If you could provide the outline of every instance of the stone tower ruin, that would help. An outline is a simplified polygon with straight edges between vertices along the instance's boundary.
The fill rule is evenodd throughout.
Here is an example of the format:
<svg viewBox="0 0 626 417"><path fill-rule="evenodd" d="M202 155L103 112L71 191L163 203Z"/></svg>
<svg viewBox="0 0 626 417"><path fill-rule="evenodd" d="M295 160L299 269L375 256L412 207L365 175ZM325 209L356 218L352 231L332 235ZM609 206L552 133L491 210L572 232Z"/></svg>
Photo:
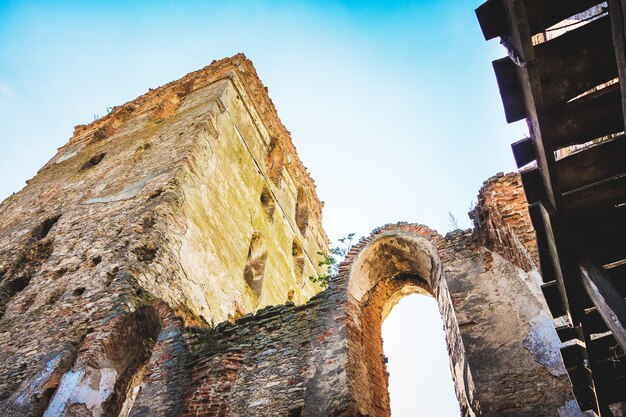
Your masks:
<svg viewBox="0 0 626 417"><path fill-rule="evenodd" d="M422 293L435 297L444 322L452 372L463 416L581 416L560 358L558 339L538 286L536 245L519 176L499 174L485 182L473 213L474 230L458 231L442 236L423 225L404 223L383 226L353 247L328 288L323 289L307 278L322 273L318 253L327 251L327 238L321 226L321 204L313 184L253 67L243 55L235 55L145 94L86 126L77 126L73 136L21 191L0 203L0 409L4 416L176 417L197 416L389 416L390 410L380 328L388 312L405 294Z"/></svg>

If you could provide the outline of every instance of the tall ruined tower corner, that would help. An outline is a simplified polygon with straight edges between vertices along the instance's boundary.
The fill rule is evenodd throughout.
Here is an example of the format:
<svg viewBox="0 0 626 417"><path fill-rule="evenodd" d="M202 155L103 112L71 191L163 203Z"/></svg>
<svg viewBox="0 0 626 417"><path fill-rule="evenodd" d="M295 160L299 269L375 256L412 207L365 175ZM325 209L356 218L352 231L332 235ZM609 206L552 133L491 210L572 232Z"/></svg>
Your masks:
<svg viewBox="0 0 626 417"><path fill-rule="evenodd" d="M87 125L77 126L72 137L23 189L0 204L0 363L0 403L10 416L68 413L72 405L54 392L57 388L77 394L85 384L102 388L84 404L93 415L115 415L125 407L121 391L109 398L106 380L132 385L127 378L138 378L145 361L142 348L173 321L205 327L256 312L263 307L291 302L299 306L321 290L309 277L324 273L318 264L319 252L327 252L327 237L322 227L321 204L313 183L251 62L240 53L150 91L131 101L113 108L108 114ZM93 376L96 368L103 379ZM35 328L39 337L31 337Z"/></svg>

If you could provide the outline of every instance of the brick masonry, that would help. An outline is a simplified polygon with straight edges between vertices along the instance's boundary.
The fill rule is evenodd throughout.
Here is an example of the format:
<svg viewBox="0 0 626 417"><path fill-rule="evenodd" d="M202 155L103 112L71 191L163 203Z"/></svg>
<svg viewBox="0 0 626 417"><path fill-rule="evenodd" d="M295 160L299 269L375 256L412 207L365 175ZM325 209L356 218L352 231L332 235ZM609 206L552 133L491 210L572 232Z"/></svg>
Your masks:
<svg viewBox="0 0 626 417"><path fill-rule="evenodd" d="M424 225L404 223L382 226L352 248L336 277L324 291L306 278L320 272L316 252L328 249L321 225L321 205L314 187L249 60L239 55L213 64L118 107L89 126L78 126L71 139L23 190L0 204L0 405L5 416L134 416L388 416L390 412L380 327L389 310L405 295L417 292L436 297L444 323L452 373L463 416L580 416L558 353L559 343L538 287L537 254L519 177L515 174L499 175L486 181L472 214L475 229L441 236Z"/></svg>

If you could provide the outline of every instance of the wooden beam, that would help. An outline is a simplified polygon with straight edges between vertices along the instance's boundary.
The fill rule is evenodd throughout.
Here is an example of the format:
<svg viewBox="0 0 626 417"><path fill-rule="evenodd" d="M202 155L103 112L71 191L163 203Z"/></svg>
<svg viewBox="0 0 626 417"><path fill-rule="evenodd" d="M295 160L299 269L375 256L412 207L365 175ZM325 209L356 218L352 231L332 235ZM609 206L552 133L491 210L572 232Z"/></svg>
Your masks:
<svg viewBox="0 0 626 417"><path fill-rule="evenodd" d="M590 370L583 364L586 357L585 348L579 344L575 343L561 348L561 354L572 385L573 391L582 411L597 410L597 402L593 386L592 378Z"/></svg>
<svg viewBox="0 0 626 417"><path fill-rule="evenodd" d="M593 383L601 417L608 416L613 417L613 414L608 405L613 402L610 398L607 383L615 378L619 378L620 374L610 367L606 368L607 352L603 345L610 339L615 340L612 335L595 335L601 337L591 338L591 334L587 333L584 340L586 348L586 352L588 359L588 365L591 370Z"/></svg>
<svg viewBox="0 0 626 417"><path fill-rule="evenodd" d="M561 342L565 343L571 340L579 338L577 333L576 328L568 324L569 325L565 325L557 327L556 330L558 336Z"/></svg>
<svg viewBox="0 0 626 417"><path fill-rule="evenodd" d="M559 181L559 187L565 191L566 200L570 202L570 208L580 206L596 198L593 202L595 207L610 204L610 195L604 196L602 200L598 200L594 194L598 194L604 188L614 189L619 186L619 177L626 172L626 138L623 134L611 140L594 145L569 155L557 161L556 165ZM523 185L526 192L527 201L531 204L542 199L544 195L543 186L538 168L534 167L520 172ZM615 203L619 203L619 195L616 195ZM617 177L617 183L611 184ZM594 191L594 187L599 187L599 190ZM583 201L575 201L580 198ZM604 185L604 181L609 183ZM609 202L605 201L609 197Z"/></svg>
<svg viewBox="0 0 626 417"><path fill-rule="evenodd" d="M611 21L612 33L612 37L619 77L621 81L620 85L622 101L622 110L626 121L626 3L622 0L608 0L609 10L609 14Z"/></svg>
<svg viewBox="0 0 626 417"><path fill-rule="evenodd" d="M626 391L624 388L626 385L626 376L620 376L602 382L601 389L605 397L608 404L611 404L619 402L626 401ZM604 413L602 416L604 417Z"/></svg>
<svg viewBox="0 0 626 417"><path fill-rule="evenodd" d="M533 34L539 33L561 21L586 10L602 2L602 0L525 0L528 15L533 17L530 21L530 27Z"/></svg>
<svg viewBox="0 0 626 417"><path fill-rule="evenodd" d="M544 283L547 283L556 280L556 274L554 270L553 261L550 255L545 228L538 203L534 203L528 208L532 223L535 230L537 246L539 257L542 279Z"/></svg>
<svg viewBox="0 0 626 417"><path fill-rule="evenodd" d="M620 174L626 173L626 138L623 134L613 139L597 144L569 155L557 161L556 166L561 189L565 192L593 184Z"/></svg>
<svg viewBox="0 0 626 417"><path fill-rule="evenodd" d="M549 41L537 45L535 52L543 94L543 101L548 106L562 104L594 87L611 80L618 76L615 56L613 48L610 20L607 15Z"/></svg>
<svg viewBox="0 0 626 417"><path fill-rule="evenodd" d="M590 212L611 207L626 202L626 175L621 174L596 182L592 184L563 193L564 209L571 215Z"/></svg>
<svg viewBox="0 0 626 417"><path fill-rule="evenodd" d="M604 333L609 331L609 329L599 313L598 309L594 307L586 310L583 322L583 327L586 333L591 334L597 334Z"/></svg>
<svg viewBox="0 0 626 417"><path fill-rule="evenodd" d="M571 224L577 228L576 236L578 247L588 255L596 264L601 266L626 259L626 245L624 245L624 238L626 235L626 206L622 206L591 213L571 218ZM613 282L623 274L625 270L618 267L616 271L606 272ZM621 290L626 284L626 279L624 282L619 284L618 291L623 294Z"/></svg>
<svg viewBox="0 0 626 417"><path fill-rule="evenodd" d="M529 19L525 5L523 1L506 0L505 4L507 13L507 18L511 27L511 31L506 41L506 46L509 50L509 54L515 57L519 65L516 69L522 91L522 95L530 132L533 137L533 141L537 163L543 184L544 195L541 204L549 206L553 209L557 209L561 206L560 193L553 168L555 161L554 150L549 139L543 138L542 126L546 121L547 111L544 101L540 75L541 69L535 47L532 43L532 32L529 26Z"/></svg>
<svg viewBox="0 0 626 417"><path fill-rule="evenodd" d="M556 318L566 315L567 311L562 300L558 285L556 281L551 281L541 285L541 289L548 306L553 317Z"/></svg>
<svg viewBox="0 0 626 417"><path fill-rule="evenodd" d="M524 106L522 94L516 70L516 65L512 62L510 58L506 57L492 62L504 109L506 122L511 123L526 118L526 112Z"/></svg>
<svg viewBox="0 0 626 417"><path fill-rule="evenodd" d="M536 158L535 150L535 146L533 142L532 137L527 137L512 144L512 149L516 163L517 167L520 168L535 160Z"/></svg>
<svg viewBox="0 0 626 417"><path fill-rule="evenodd" d="M536 167L526 169L520 172L520 175L526 196L528 204L532 204L541 200L544 200L546 195L544 185L543 179L540 170Z"/></svg>
<svg viewBox="0 0 626 417"><path fill-rule="evenodd" d="M623 350L626 351L626 300L615 290L610 281L601 268L595 265L588 259L582 258L579 265L583 284L587 292L607 326Z"/></svg>
<svg viewBox="0 0 626 417"><path fill-rule="evenodd" d="M479 22L485 40L489 40L498 36L506 35L509 32L504 5L502 0L488 0L475 10L476 16Z"/></svg>
<svg viewBox="0 0 626 417"><path fill-rule="evenodd" d="M576 326L581 319L582 311L581 303L579 299L580 295L582 289L577 288L576 282L569 279L570 273L568 265L568 260L569 254L565 245L561 243L564 239L562 226L560 221L556 217L553 209L540 202L538 205L545 232L547 248L553 267L554 274L563 304L571 322Z"/></svg>
<svg viewBox="0 0 626 417"><path fill-rule="evenodd" d="M615 338L612 334L608 333L602 336L594 338L590 343L590 347L594 349L597 358L594 362L594 365L605 365L609 364L609 366L602 367L594 366L594 371L598 370L613 377L622 375L626 375L626 356L618 344Z"/></svg>
<svg viewBox="0 0 626 417"><path fill-rule="evenodd" d="M549 111L550 115L549 120L544 129L544 133L549 136L555 149L577 144L581 144L607 135L624 131L624 119L622 109L622 102L619 83L616 83L559 106L552 107Z"/></svg>
<svg viewBox="0 0 626 417"><path fill-rule="evenodd" d="M609 277L618 292L626 297L626 263L611 269L605 269L605 272Z"/></svg>

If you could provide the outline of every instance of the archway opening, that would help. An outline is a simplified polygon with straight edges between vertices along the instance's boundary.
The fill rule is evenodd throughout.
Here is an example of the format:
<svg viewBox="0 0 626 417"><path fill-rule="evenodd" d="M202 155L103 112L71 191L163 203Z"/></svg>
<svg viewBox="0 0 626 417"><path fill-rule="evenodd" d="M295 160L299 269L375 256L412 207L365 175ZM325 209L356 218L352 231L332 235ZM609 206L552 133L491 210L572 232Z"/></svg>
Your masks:
<svg viewBox="0 0 626 417"><path fill-rule="evenodd" d="M379 417L388 417L391 413L389 390L389 376L383 344L382 329L383 323L400 300L414 294L432 300L434 304L432 313L436 318L428 323L417 313L409 313L403 325L415 327L415 323L434 324L451 340L452 345L448 349L444 337L439 334L441 350L444 360L443 374L449 381L452 370L456 383L454 397L459 398L454 413L443 413L439 415L459 415L459 407L467 411L469 401L465 386L473 387L473 382L467 368L464 351L458 343L460 335L454 314L454 310L436 248L429 240L411 233L392 232L379 235L362 248L351 267L348 290L353 307L354 326L348 326L350 375L352 380L351 386L360 414ZM420 337L415 346L406 348L422 365L416 372L428 375L423 363L430 360L419 351L419 345L432 345L432 337ZM424 392L419 392L409 381L407 389L412 397L424 403L437 401ZM416 409L411 409L405 414L393 414L394 417L405 415L437 415L426 413L416 414ZM406 329L400 329L399 334L407 334Z"/></svg>
<svg viewBox="0 0 626 417"><path fill-rule="evenodd" d="M412 294L403 298L393 307L382 325L383 349L387 364L391 413L391 417L412 417L416 416L445 417L460 415L460 410L450 370L450 361L447 349L443 324L436 300L431 296L419 294Z"/></svg>

